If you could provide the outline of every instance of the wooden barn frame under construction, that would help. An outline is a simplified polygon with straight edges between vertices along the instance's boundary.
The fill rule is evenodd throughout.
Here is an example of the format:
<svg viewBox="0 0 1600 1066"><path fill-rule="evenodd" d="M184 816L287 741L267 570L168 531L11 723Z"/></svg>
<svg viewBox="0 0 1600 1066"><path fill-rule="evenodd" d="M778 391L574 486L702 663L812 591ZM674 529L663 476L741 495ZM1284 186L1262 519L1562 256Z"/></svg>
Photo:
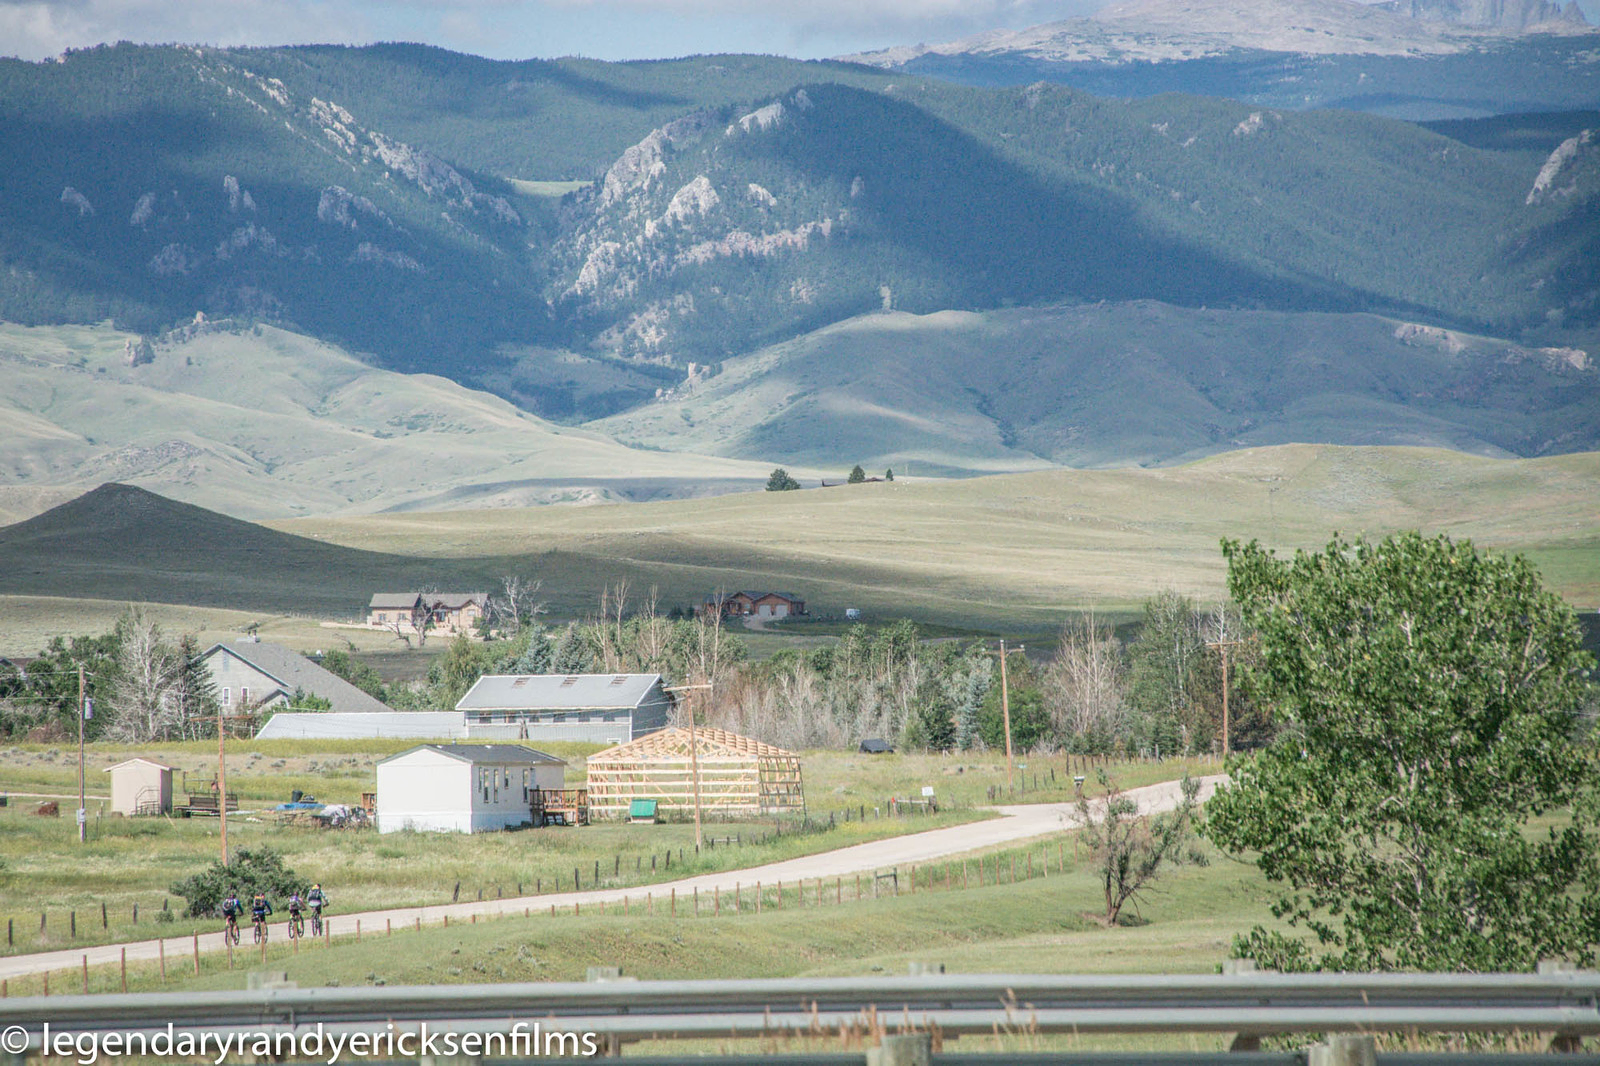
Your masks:
<svg viewBox="0 0 1600 1066"><path fill-rule="evenodd" d="M593 820L626 818L634 799L654 799L662 814L694 812L697 773L700 809L705 815L754 816L804 811L801 760L796 754L759 741L719 729L688 730L674 727L652 733L631 742L598 752L587 759L589 811Z"/></svg>

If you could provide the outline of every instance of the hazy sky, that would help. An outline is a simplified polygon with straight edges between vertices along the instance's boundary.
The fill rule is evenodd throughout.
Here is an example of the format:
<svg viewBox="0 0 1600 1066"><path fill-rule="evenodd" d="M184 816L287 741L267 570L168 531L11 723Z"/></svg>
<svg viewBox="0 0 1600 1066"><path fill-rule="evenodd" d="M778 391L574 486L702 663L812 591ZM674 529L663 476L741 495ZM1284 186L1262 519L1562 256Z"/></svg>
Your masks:
<svg viewBox="0 0 1600 1066"><path fill-rule="evenodd" d="M891 45L947 40L985 29L1016 28L1080 14L1102 6L1102 0L413 0L0 0L0 53L41 60L65 49L121 40L237 45L419 41L499 59L582 55L606 59L649 58L708 52L760 52L814 58ZM1600 0L1585 0L1584 5L1593 20Z"/></svg>

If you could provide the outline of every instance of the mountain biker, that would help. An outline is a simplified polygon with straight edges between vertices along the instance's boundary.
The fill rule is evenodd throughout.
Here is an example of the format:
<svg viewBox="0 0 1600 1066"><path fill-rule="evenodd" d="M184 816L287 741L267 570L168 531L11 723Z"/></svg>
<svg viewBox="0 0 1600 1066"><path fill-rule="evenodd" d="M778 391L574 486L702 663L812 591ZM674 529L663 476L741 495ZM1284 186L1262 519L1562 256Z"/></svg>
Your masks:
<svg viewBox="0 0 1600 1066"><path fill-rule="evenodd" d="M289 926L291 935L298 935L298 929L303 926L302 910L304 909L304 902L298 890L294 890L291 895L287 904L289 916Z"/></svg>
<svg viewBox="0 0 1600 1066"><path fill-rule="evenodd" d="M253 922L264 922L267 916L275 912L274 911L265 893L258 892L253 897L251 903L251 913Z"/></svg>
<svg viewBox="0 0 1600 1066"><path fill-rule="evenodd" d="M320 918L322 910L330 901L319 883L314 883L308 892L305 901L311 911L314 924Z"/></svg>
<svg viewBox="0 0 1600 1066"><path fill-rule="evenodd" d="M226 920L227 927L226 931L230 937L236 938L236 931L239 918L243 915L244 907L238 896L236 889L231 889L222 904L222 913Z"/></svg>

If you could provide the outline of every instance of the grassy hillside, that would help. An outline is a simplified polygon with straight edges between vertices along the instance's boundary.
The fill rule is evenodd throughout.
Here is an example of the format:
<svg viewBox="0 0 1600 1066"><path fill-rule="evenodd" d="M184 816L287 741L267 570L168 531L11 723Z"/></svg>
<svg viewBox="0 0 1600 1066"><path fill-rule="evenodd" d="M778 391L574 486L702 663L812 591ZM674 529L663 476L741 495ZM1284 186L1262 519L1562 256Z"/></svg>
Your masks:
<svg viewBox="0 0 1600 1066"><path fill-rule="evenodd" d="M626 448L595 432L555 426L494 397L437 377L382 371L310 338L269 327L216 331L150 349L148 362L129 366L128 351L140 338L104 327L27 328L0 324L0 413L10 428L0 439L0 520L29 515L109 480L139 484L173 497L245 518L337 511L648 499L759 485L771 466Z"/></svg>
<svg viewBox="0 0 1600 1066"><path fill-rule="evenodd" d="M628 443L818 466L863 463L870 469L970 472L1051 464L1090 466L1167 461L1240 447L1295 442L1440 446L1483 454L1543 454L1600 447L1600 372L1584 351L1540 349L1373 316L1187 309L1148 301L985 312L865 315L723 364L720 373L670 398L590 425Z"/></svg>
<svg viewBox="0 0 1600 1066"><path fill-rule="evenodd" d="M794 492L732 495L687 504L657 503L618 508L392 515L274 522L274 527L373 551L438 553L453 557L557 549L583 553L590 578L603 574L607 558L631 569L636 591L658 582L667 604L722 587L794 587L818 614L858 606L877 616L1052 630L1067 612L1090 602L1129 606L1166 587L1213 600L1222 594L1221 536L1252 538L1280 547L1320 547L1332 531L1380 533L1409 528L1447 532L1492 547L1529 553L1553 586L1581 606L1600 601L1600 452L1512 462L1425 449L1288 446L1236 451L1172 469L1086 471L1055 470L944 482L910 480ZM547 591L568 585L565 561L550 556L537 568Z"/></svg>
<svg viewBox="0 0 1600 1066"><path fill-rule="evenodd" d="M1222 595L1221 536L1256 538L1281 547L1318 547L1334 532L1441 531L1532 556L1552 586L1582 606L1600 600L1600 452L1512 462L1420 449L1288 446L1231 452L1184 467L1145 470L1047 471L939 483L918 480L603 508L509 509L295 519L254 526L128 488L109 488L0 532L0 595L156 602L349 619L378 588L422 586L494 588L507 572L543 580L541 595L556 618L590 614L607 584L625 580L637 598L654 588L661 608L692 604L717 588L793 587L824 617L858 606L874 619L901 617L1014 631L1051 631L1071 612L1089 603L1128 607L1166 587L1211 600ZM37 612L61 601L32 601Z"/></svg>

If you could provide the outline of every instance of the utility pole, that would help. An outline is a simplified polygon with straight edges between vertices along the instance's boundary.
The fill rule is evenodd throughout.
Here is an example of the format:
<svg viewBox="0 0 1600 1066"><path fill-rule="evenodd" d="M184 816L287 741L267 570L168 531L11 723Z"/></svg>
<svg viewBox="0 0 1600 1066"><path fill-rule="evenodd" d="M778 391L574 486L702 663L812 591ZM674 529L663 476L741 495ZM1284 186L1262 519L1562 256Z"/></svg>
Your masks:
<svg viewBox="0 0 1600 1066"><path fill-rule="evenodd" d="M218 776L218 793L222 862L225 868L229 862L229 856L227 840L227 799L225 769L225 730L224 709L219 700L218 705L217 718L219 753Z"/></svg>
<svg viewBox="0 0 1600 1066"><path fill-rule="evenodd" d="M697 855L702 849L701 785L698 759L698 748L693 708L690 707L687 715L693 791L693 811L695 831L695 844ZM709 698L714 698L714 682L709 683L665 687L665 691L707 690Z"/></svg>
<svg viewBox="0 0 1600 1066"><path fill-rule="evenodd" d="M1012 735L1009 711L1009 698L1007 668L1007 651L1005 639L1001 639L999 655L1001 670L1002 694L1002 709L1007 761L1007 777L1008 791L1014 789L1014 765ZM1022 645L1018 650L1025 650Z"/></svg>
<svg viewBox="0 0 1600 1066"><path fill-rule="evenodd" d="M1222 736L1222 746L1224 759L1230 754L1230 730L1229 695L1230 681L1229 658L1230 648L1244 642L1239 640L1207 642L1207 646L1217 648L1221 656L1223 701Z"/></svg>
<svg viewBox="0 0 1600 1066"><path fill-rule="evenodd" d="M81 663L78 669L78 754L79 803L76 815L80 845L86 843L86 823L85 738L85 719L88 712L85 688L85 672Z"/></svg>

